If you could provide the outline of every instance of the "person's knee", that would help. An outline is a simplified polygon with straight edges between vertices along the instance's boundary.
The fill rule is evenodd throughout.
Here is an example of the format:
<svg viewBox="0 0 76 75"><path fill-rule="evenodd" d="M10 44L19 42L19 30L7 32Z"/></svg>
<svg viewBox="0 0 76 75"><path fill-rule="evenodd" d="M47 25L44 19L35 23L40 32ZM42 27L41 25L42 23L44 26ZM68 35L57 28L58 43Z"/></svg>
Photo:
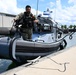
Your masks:
<svg viewBox="0 0 76 75"><path fill-rule="evenodd" d="M28 39L32 39L32 34L29 34Z"/></svg>
<svg viewBox="0 0 76 75"><path fill-rule="evenodd" d="M28 34L24 33L23 32L22 38L23 36L23 40L27 40L28 38Z"/></svg>

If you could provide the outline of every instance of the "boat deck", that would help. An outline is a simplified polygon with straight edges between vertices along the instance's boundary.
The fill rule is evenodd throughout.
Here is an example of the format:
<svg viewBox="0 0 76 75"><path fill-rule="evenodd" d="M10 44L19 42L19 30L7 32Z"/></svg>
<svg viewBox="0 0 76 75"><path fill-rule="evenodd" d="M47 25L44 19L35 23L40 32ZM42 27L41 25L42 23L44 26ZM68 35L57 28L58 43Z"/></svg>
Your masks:
<svg viewBox="0 0 76 75"><path fill-rule="evenodd" d="M55 38L54 33L47 33L49 34L43 33L45 34L33 34L32 39L33 41L38 40L42 40L47 43L51 43L55 41Z"/></svg>
<svg viewBox="0 0 76 75"><path fill-rule="evenodd" d="M30 63L23 65L19 67L6 72L0 75L76 75L76 65L75 67L76 63L76 46L68 49L66 49L64 50L54 54L48 56L40 59L38 60L37 61L37 62L31 65L29 65Z"/></svg>

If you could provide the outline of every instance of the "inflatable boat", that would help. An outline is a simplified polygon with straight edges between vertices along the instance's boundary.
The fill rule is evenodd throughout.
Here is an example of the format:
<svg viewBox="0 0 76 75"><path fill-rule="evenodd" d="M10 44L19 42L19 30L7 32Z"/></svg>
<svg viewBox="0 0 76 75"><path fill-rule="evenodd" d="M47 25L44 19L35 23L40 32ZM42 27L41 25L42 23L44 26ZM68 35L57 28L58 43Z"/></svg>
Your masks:
<svg viewBox="0 0 76 75"><path fill-rule="evenodd" d="M12 38L6 37L4 37L0 38L0 58L5 59L18 60L19 61L20 60L21 61L33 59L39 56L45 56L50 54L55 51L60 50L60 45L64 42L63 39L57 40L55 42L54 36L53 38L53 34L44 34L44 35L36 37L31 40L26 40L26 41L21 38L15 38L15 37L11 39Z"/></svg>
<svg viewBox="0 0 76 75"><path fill-rule="evenodd" d="M16 27L16 30L13 30L9 28L3 27L1 28L0 29L0 35L2 35L0 38L0 58L3 59L10 59L14 61L21 62L25 62L25 61L33 59L39 56L43 57L44 56L51 54L53 52L57 51L66 47L66 42L63 37L64 36L61 36L57 33L56 28L51 28L53 29L51 33L50 30L48 34L48 32L41 32L33 33L32 38L32 39L23 40L22 36L21 36L17 30L18 30ZM44 24L42 23L41 23L42 25ZM46 29L45 27L44 29Z"/></svg>

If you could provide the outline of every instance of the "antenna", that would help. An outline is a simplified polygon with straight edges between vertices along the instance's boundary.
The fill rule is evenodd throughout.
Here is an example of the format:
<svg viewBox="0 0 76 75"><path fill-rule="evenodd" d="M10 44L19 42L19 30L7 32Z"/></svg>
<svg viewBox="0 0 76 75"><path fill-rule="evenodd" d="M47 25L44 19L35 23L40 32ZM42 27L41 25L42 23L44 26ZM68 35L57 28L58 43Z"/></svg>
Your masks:
<svg viewBox="0 0 76 75"><path fill-rule="evenodd" d="M56 20L56 10L57 4L57 0L55 0L55 14L54 12L55 16L54 14L54 20Z"/></svg>
<svg viewBox="0 0 76 75"><path fill-rule="evenodd" d="M38 15L38 10L39 0L37 0L37 7L36 14L36 18Z"/></svg>

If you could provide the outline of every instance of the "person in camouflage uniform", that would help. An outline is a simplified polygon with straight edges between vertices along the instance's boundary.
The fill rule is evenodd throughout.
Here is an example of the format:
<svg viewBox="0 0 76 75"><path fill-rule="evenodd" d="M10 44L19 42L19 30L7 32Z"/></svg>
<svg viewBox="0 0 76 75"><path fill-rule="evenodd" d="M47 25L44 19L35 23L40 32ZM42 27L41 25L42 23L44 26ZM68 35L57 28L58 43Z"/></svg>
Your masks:
<svg viewBox="0 0 76 75"><path fill-rule="evenodd" d="M22 26L21 25L21 30L22 36L24 40L31 39L32 39L33 28L34 22L37 23L38 23L38 19L37 21L36 19L31 12L31 6L27 5L25 8L25 12L19 14L19 16L18 14L14 20L18 25L19 21L20 23Z"/></svg>

